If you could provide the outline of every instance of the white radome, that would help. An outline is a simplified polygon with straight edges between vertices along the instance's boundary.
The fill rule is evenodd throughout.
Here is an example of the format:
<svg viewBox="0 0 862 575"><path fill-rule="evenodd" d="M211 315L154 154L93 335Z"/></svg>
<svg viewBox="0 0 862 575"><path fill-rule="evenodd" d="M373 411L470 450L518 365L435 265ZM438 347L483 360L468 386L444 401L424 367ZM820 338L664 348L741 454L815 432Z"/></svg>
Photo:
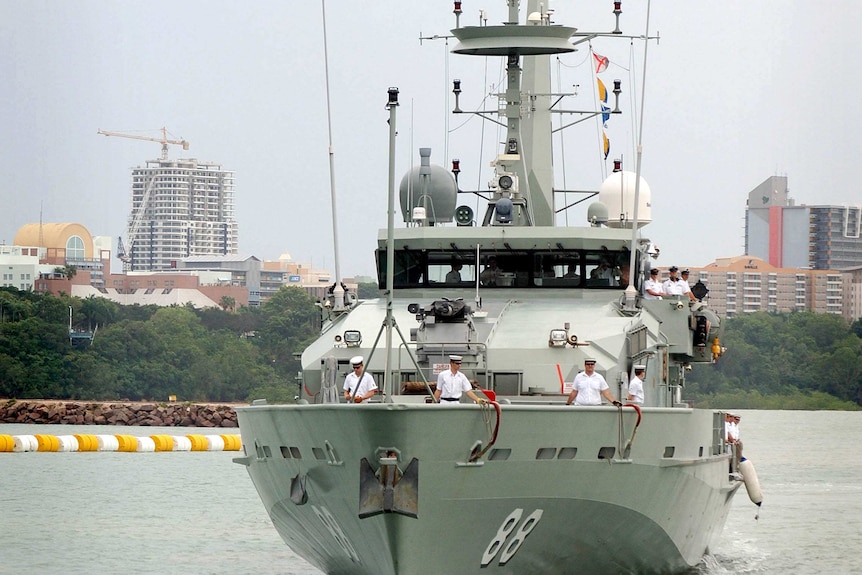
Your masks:
<svg viewBox="0 0 862 575"><path fill-rule="evenodd" d="M598 200L608 207L608 219L607 226L614 228L630 228L634 215L636 176L634 172L627 171L613 172L601 185ZM638 228L641 228L652 221L651 210L651 190L646 181L641 176L638 192Z"/></svg>

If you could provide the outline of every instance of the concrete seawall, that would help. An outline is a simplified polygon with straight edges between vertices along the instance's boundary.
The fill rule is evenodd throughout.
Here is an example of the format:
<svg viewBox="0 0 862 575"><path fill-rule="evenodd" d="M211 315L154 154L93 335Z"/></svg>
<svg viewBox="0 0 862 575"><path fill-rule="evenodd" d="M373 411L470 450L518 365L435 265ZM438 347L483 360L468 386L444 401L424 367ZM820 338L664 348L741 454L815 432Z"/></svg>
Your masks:
<svg viewBox="0 0 862 575"><path fill-rule="evenodd" d="M88 425L213 427L230 428L238 427L235 411L231 405L224 404L101 402L80 402L37 400L0 400L0 423L49 424Z"/></svg>

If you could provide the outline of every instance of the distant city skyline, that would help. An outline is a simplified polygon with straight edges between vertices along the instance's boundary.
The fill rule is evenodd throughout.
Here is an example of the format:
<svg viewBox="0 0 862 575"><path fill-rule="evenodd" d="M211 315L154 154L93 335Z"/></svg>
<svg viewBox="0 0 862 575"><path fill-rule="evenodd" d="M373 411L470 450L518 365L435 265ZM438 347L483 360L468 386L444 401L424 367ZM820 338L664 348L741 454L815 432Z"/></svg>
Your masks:
<svg viewBox="0 0 862 575"><path fill-rule="evenodd" d="M80 223L99 236L126 237L131 169L160 156L160 144L101 137L98 128L156 136L164 126L172 138L188 140L190 150L170 149L170 157L216 162L235 172L240 254L275 260L284 251L319 268L334 268L321 4L294 5L266 0L250 7L217 0L206 4L157 1L145 4L84 0L70 4L35 0L7 4L0 26L0 123L0 157L4 158L0 190L0 240L8 244L22 225L42 221ZM862 13L862 4L841 0L827 9L796 0L730 1L691 10L688 3L652 2L649 32L662 40L649 46L646 80L642 80L642 44L594 39L591 48L611 60L603 80L623 79L622 114L609 120L610 156L605 163L598 155L598 127L589 121L566 140L566 159L558 158L557 188L598 189L614 157L622 156L625 169L634 170L640 91L645 84L643 176L651 186L653 223L643 230L662 250L658 265L702 265L744 252L744 214L746 194L770 175L788 175L793 196L801 204L858 205L855 178L856 126L862 125L852 70L862 57L853 26ZM445 36L455 23L450 5L407 0L392 6L364 3L326 4L341 276L373 275L377 229L385 226L388 177L386 91L391 85L400 88L396 179L418 160L418 146L432 147L432 162L446 166L452 157L461 158L461 187L467 190L485 187L488 160L498 152L496 130L478 119L452 115L451 79L462 79L461 108L478 110L500 77L499 61L447 55ZM582 50L552 63L565 90L579 89L573 107L594 105L590 51ZM611 4L589 7L551 0L555 22L582 29L611 29ZM646 3L624 2L621 26L628 35L644 33ZM504 20L504 2L463 3L462 24L475 24L479 8L487 10L489 24ZM577 225L586 220L584 205L558 218ZM472 195L458 199L474 208Z"/></svg>

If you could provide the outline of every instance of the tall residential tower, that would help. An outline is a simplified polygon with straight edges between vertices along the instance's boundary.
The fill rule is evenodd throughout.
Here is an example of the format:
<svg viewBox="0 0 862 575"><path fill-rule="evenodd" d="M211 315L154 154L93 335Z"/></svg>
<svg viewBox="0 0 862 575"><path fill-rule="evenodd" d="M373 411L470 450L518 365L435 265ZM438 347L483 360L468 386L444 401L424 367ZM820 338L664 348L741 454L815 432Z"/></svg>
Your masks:
<svg viewBox="0 0 862 575"><path fill-rule="evenodd" d="M820 270L837 270L862 266L862 206L816 205L797 205L789 195L786 176L771 176L749 193L746 212L745 254L767 260L775 268L796 268Z"/></svg>
<svg viewBox="0 0 862 575"><path fill-rule="evenodd" d="M179 260L192 256L238 254L238 226L235 218L234 173L223 169L221 165L190 159L167 160L149 160L145 166L132 169L132 206L129 218L125 246L120 242L118 255L127 271L162 271L176 268Z"/></svg>

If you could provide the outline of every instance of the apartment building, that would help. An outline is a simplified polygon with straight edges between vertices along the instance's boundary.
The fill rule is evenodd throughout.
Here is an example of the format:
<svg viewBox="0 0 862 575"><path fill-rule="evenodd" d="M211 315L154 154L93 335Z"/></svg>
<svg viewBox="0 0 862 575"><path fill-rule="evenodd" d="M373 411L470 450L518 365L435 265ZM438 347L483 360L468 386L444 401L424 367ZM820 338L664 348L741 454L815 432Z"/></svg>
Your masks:
<svg viewBox="0 0 862 575"><path fill-rule="evenodd" d="M706 301L721 315L731 317L737 314L764 311L779 313L802 311L843 315L849 319L844 300L845 280L843 272L832 270L818 270L787 268L778 268L763 259L744 255L730 258L721 258L703 268L690 268L689 284L693 285L701 280L709 290Z"/></svg>
<svg viewBox="0 0 862 575"><path fill-rule="evenodd" d="M862 206L814 205L798 204L789 196L787 176L772 176L753 189L748 196L745 219L745 254L765 260L777 268L796 268L820 270L837 270L862 265Z"/></svg>
<svg viewBox="0 0 862 575"><path fill-rule="evenodd" d="M176 268L181 259L198 256L233 255L238 254L238 226L235 215L235 185L234 172L223 169L221 165L190 159L171 160L164 159L147 161L146 166L132 169L131 206L125 243L119 243L117 256L124 262L125 271L162 271Z"/></svg>

